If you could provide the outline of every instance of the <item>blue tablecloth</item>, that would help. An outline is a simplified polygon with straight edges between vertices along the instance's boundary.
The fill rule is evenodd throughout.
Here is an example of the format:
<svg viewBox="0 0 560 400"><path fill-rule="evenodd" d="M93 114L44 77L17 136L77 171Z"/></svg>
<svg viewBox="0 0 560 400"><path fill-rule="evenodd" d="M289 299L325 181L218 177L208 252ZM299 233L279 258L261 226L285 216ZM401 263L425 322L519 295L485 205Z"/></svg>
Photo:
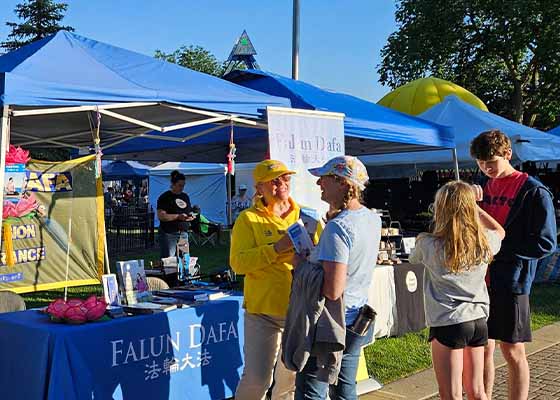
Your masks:
<svg viewBox="0 0 560 400"><path fill-rule="evenodd" d="M243 363L242 354L243 332L242 297L232 296L225 299L210 302L194 308L179 309L166 313L129 317L74 326L50 322L46 315L34 310L0 315L0 391L2 399L51 399L55 400L86 399L221 399L232 396L239 381Z"/></svg>

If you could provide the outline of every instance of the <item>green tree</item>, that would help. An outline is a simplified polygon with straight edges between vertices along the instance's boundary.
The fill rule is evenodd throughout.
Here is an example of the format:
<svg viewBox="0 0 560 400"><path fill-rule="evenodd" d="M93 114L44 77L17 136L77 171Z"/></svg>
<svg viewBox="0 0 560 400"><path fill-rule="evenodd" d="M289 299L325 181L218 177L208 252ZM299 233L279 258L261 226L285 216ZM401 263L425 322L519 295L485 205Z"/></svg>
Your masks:
<svg viewBox="0 0 560 400"><path fill-rule="evenodd" d="M11 51L55 33L61 30L74 31L72 27L59 25L64 17L64 13L67 9L68 5L64 3L58 3L52 0L25 0L24 2L17 5L15 9L15 13L22 22L18 23L12 22L5 22L11 28L11 32L8 36L6 41L2 42L0 46L6 50Z"/></svg>
<svg viewBox="0 0 560 400"><path fill-rule="evenodd" d="M400 0L397 4L396 19L398 30L390 35L381 53L382 61L378 68L380 82L394 88L414 79L431 75L452 81L472 91L486 103L491 111L527 125L547 128L556 125L560 116L560 16L560 8L556 2L548 0L431 0Z"/></svg>
<svg viewBox="0 0 560 400"><path fill-rule="evenodd" d="M197 71L212 75L221 77L224 71L224 63L221 62L209 51L200 46L183 46L171 53L165 53L160 50L156 50L155 55L156 58L171 62Z"/></svg>

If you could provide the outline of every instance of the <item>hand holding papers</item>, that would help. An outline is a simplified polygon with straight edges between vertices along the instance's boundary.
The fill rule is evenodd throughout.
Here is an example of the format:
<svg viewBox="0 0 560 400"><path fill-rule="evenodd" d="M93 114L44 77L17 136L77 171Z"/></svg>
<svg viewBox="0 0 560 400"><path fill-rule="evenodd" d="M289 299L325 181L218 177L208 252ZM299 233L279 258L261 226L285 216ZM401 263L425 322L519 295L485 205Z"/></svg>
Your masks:
<svg viewBox="0 0 560 400"><path fill-rule="evenodd" d="M288 228L287 233L293 244L296 253L305 257L309 255L314 247L314 245L304 225L303 221L300 219Z"/></svg>

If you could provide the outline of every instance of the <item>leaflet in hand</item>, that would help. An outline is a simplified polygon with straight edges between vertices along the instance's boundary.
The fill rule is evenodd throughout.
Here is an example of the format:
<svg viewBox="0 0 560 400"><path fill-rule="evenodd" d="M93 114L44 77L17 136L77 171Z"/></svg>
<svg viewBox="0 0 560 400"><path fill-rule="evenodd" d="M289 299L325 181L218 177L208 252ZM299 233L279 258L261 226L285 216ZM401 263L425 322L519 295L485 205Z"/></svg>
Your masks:
<svg viewBox="0 0 560 400"><path fill-rule="evenodd" d="M307 231L310 236L314 236L317 232L317 229L321 219L317 211L317 210L311 208L305 207L301 207L300 212L300 219L303 223L303 224Z"/></svg>
<svg viewBox="0 0 560 400"><path fill-rule="evenodd" d="M314 247L313 243L304 225L303 221L300 219L288 228L287 233L291 240L293 244L295 251L299 254L304 256L308 256L311 252Z"/></svg>

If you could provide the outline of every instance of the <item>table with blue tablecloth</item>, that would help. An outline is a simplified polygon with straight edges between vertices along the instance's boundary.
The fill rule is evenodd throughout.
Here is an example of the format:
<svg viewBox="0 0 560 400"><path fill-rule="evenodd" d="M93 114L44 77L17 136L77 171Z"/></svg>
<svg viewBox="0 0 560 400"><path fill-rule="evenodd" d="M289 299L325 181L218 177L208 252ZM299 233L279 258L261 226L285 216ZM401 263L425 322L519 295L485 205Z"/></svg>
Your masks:
<svg viewBox="0 0 560 400"><path fill-rule="evenodd" d="M4 400L65 399L221 399L233 396L242 371L243 315L241 296L231 296L194 307L179 309L164 313L127 317L78 325L70 325L51 322L48 316L36 310L4 314L0 315L0 390Z"/></svg>

